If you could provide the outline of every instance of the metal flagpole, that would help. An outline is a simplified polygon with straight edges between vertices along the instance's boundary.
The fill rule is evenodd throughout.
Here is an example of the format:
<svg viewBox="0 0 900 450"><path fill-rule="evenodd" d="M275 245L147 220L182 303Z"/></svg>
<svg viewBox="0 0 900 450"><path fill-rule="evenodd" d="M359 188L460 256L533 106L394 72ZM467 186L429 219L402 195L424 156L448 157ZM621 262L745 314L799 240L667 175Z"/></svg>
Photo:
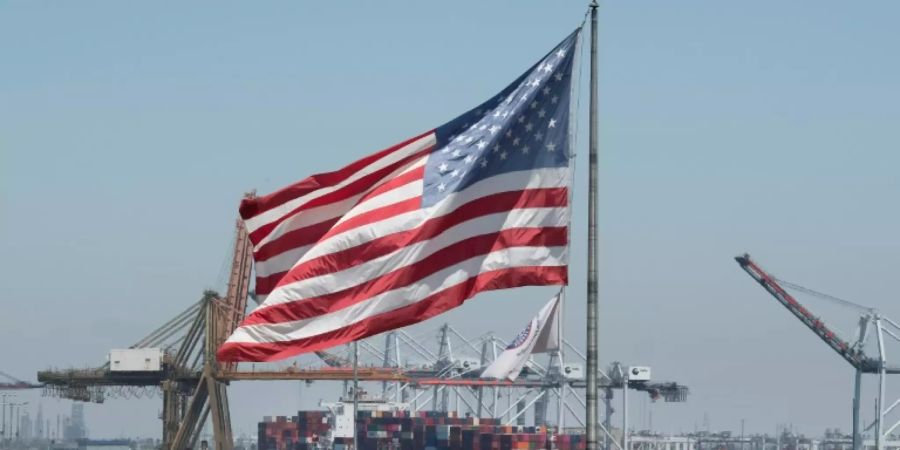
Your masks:
<svg viewBox="0 0 900 450"><path fill-rule="evenodd" d="M598 450L597 434L598 430L598 346L597 325L598 303L597 244L597 218L598 127L597 104L598 100L597 83L597 16L598 2L594 0L590 3L591 26L590 79L589 154L589 192L588 225L587 326L587 378L586 401L586 450Z"/></svg>
<svg viewBox="0 0 900 450"><path fill-rule="evenodd" d="M358 350L358 341L354 341L353 344L353 425L353 450L359 450L358 443L358 400L359 396L358 387L358 359L359 355Z"/></svg>

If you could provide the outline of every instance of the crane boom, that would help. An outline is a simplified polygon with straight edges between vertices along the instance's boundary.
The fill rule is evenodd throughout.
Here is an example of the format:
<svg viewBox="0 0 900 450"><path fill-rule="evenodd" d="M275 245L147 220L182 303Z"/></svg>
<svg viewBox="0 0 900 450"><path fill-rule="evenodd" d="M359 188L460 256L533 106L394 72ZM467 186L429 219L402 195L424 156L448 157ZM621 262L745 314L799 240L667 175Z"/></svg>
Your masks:
<svg viewBox="0 0 900 450"><path fill-rule="evenodd" d="M753 261L748 254L734 258L744 270L786 308L830 347L855 368L867 373L873 373L878 371L879 367L878 361L865 355L861 348L853 346L834 332L822 321L801 304L780 285L776 278L766 272Z"/></svg>

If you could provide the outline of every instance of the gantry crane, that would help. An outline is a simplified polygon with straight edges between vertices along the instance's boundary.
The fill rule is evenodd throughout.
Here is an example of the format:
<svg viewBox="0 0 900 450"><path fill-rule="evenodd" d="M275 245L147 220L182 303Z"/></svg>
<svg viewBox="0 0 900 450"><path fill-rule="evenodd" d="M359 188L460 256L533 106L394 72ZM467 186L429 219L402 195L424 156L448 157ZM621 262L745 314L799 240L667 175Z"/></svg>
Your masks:
<svg viewBox="0 0 900 450"><path fill-rule="evenodd" d="M862 438L860 430L860 394L863 374L878 374L878 396L876 400L876 417L864 430L874 429L877 450L882 450L883 440L900 425L900 420L885 430L883 423L886 416L900 404L900 398L886 409L884 404L886 375L900 373L900 366L888 365L885 349L886 337L900 341L900 325L881 314L875 309L825 294L776 278L765 271L751 259L748 253L735 258L739 266L805 325L855 369L854 394L852 408L853 446L854 450L862 450ZM860 314L855 342L851 343L838 335L820 318L815 315L786 291L786 287L857 310ZM868 356L864 350L870 334L873 329L877 341L878 357Z"/></svg>

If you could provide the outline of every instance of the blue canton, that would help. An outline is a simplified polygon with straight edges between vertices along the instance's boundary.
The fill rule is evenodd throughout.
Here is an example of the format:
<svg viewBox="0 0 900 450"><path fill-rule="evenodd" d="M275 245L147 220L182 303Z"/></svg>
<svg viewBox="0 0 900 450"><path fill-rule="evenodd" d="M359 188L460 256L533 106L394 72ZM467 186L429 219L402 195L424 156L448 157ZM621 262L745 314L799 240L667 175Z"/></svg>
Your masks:
<svg viewBox="0 0 900 450"><path fill-rule="evenodd" d="M459 191L483 179L508 172L567 166L569 162L569 118L573 63L579 30L576 30L537 64L498 94L486 102L436 129L437 145L429 156L425 168L422 206L427 207L435 204L451 193Z"/></svg>

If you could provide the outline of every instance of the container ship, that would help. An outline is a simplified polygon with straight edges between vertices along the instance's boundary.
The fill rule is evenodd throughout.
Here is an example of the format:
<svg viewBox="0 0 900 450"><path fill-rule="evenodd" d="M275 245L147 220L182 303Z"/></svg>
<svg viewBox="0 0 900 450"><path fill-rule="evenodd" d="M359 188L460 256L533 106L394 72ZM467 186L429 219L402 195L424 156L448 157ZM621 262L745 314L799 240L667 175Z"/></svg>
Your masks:
<svg viewBox="0 0 900 450"><path fill-rule="evenodd" d="M353 402L342 399L338 402L322 404L323 410L299 411L293 416L269 416L258 424L258 450L354 450L354 435L360 450L585 450L584 434L564 434L552 427L540 426L502 425L499 419L461 416L455 412L429 411L411 411L408 404L367 399L358 401L359 410L355 415Z"/></svg>

